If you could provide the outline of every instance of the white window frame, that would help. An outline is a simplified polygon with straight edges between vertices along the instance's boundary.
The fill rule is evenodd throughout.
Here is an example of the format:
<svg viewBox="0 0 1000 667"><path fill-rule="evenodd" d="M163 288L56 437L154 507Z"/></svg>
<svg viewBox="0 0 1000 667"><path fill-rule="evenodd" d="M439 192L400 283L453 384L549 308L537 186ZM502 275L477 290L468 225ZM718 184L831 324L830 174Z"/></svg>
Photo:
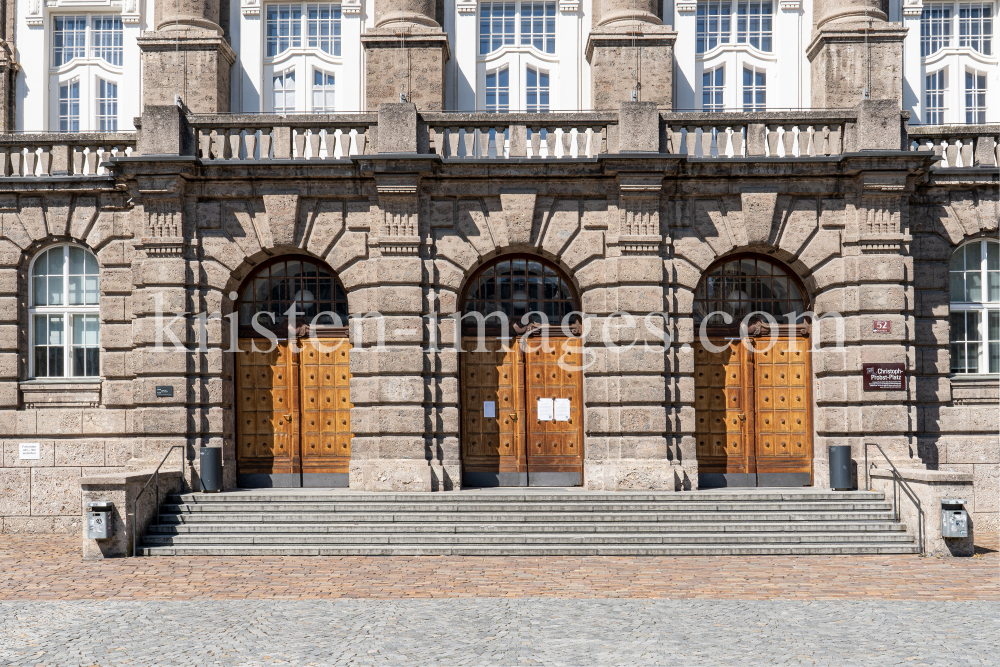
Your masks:
<svg viewBox="0 0 1000 667"><path fill-rule="evenodd" d="M552 98L552 79L551 74L548 70L527 65L525 69L525 87L524 91L525 103L525 108L530 113L546 113L552 110L551 100ZM529 71L534 72L536 85L532 87L528 87L529 77ZM534 93L535 104L533 109L528 109L529 105L528 101L532 93ZM545 105L541 102L543 94L548 97L548 101ZM547 80L547 84L543 87L541 82L543 75Z"/></svg>
<svg viewBox="0 0 1000 667"><path fill-rule="evenodd" d="M990 369L990 344L995 343L1000 356L1000 332L991 338L989 334L989 321L991 312L1000 327L1000 242L995 239L976 239L957 248L950 258L949 271L950 314L949 321L949 352L952 357L950 367L954 375L969 375L970 371L955 368L955 345L964 345L967 357L969 343L980 345L976 374L982 375L986 374L993 375L1000 374L1000 362L996 366L996 370ZM977 245L980 249L980 265L979 276L981 301L967 301L967 282L970 272L965 270L965 258L968 248ZM970 340L967 335L961 340L956 340L951 324L954 315L961 313L968 319L968 313L979 312L979 323L978 340ZM956 275L961 276L963 301L954 300L952 281L956 279ZM996 269L990 269L988 263L989 249L991 245L996 247ZM962 271L954 271L954 261L960 252L962 260ZM992 300L990 293L991 282L996 285Z"/></svg>
<svg viewBox="0 0 1000 667"><path fill-rule="evenodd" d="M48 65L49 108L48 123L49 131L60 132L60 86L71 80L79 80L79 133L100 131L100 121L98 114L99 81L103 80L118 87L118 114L115 125L119 127L123 125L122 85L124 72L124 25L121 34L121 65L116 65L103 57L107 52L107 48L100 48L96 43L94 24L96 18L118 18L120 24L120 12L87 12L78 11L52 14L47 19L48 41L46 61ZM69 16L84 17L85 21L83 54L59 65L55 66L55 32L56 18L64 18ZM113 61L119 46L113 43L111 57Z"/></svg>
<svg viewBox="0 0 1000 667"><path fill-rule="evenodd" d="M993 33L993 2L965 2L958 5L958 46L970 48L984 55L993 55L992 43ZM989 10L989 16L969 17L961 16L962 12L975 10ZM978 28L978 35L972 35L972 28ZM984 30L989 27L988 35Z"/></svg>
<svg viewBox="0 0 1000 667"><path fill-rule="evenodd" d="M925 124L944 124L947 116L948 103L949 75L947 67L943 67L924 75L924 120ZM927 80L934 76L940 80L940 87L932 91L927 88ZM940 106L932 107L930 103L930 97L933 93L940 102ZM930 116L933 113L935 117Z"/></svg>
<svg viewBox="0 0 1000 667"><path fill-rule="evenodd" d="M963 92L965 100L963 107L966 117L964 121L968 124L982 124L986 123L989 96L988 73L974 68L967 68L964 73L964 81ZM974 83L973 89L968 87L970 74ZM978 87L981 79L983 87ZM981 97L981 107L978 103ZM973 102L970 106L970 98Z"/></svg>
<svg viewBox="0 0 1000 667"><path fill-rule="evenodd" d="M920 22L920 47L921 57L929 57L941 50L950 47L954 33L955 3L925 3L923 7ZM940 31L938 35L933 34L935 27ZM934 16L934 12L942 12L941 16ZM946 11L949 16L943 16Z"/></svg>
<svg viewBox="0 0 1000 667"><path fill-rule="evenodd" d="M726 69L725 65L720 65L710 68L706 68L702 73L702 84L699 91L702 100L701 105L701 111L715 112L722 111L726 108ZM704 84L704 78L706 74L710 77L711 84L709 87L712 92L712 100L706 108L704 97L706 93L706 88ZM722 75L722 81L721 85L716 84L716 80L715 73L721 71ZM717 98L715 94L716 90L719 93Z"/></svg>
<svg viewBox="0 0 1000 667"><path fill-rule="evenodd" d="M311 102L311 111L321 113L334 113L336 110L336 100L337 76L335 72L330 71L318 66L314 66L312 70L312 82L310 85L310 94L313 98ZM316 95L318 91L322 95L324 101L321 105L316 103ZM332 93L333 105L331 106L325 103L328 93ZM315 80L318 73L323 79L318 88ZM326 83L326 77L333 77L334 82L331 84Z"/></svg>
<svg viewBox="0 0 1000 667"><path fill-rule="evenodd" d="M721 47L736 46L763 54L771 54L775 53L774 32L778 0L701 0L697 3L695 29L695 50L697 56L704 57ZM755 6L759 9L757 14L750 13ZM751 26L756 17L756 27ZM769 7L769 11L764 13L765 6Z"/></svg>
<svg viewBox="0 0 1000 667"><path fill-rule="evenodd" d="M314 2L276 2L264 3L261 9L261 39L263 63L264 112L289 114L298 113L310 113L314 111L314 71L320 70L335 77L334 97L336 109L344 109L344 85L336 85L345 81L343 48L344 44L344 17L342 3ZM289 28L289 47L268 57L268 15L272 7L295 7L299 12L297 20L298 37L294 36L294 30ZM330 35L331 50L335 53L328 53L321 48L322 36L310 37L310 8L328 4L339 13L339 18L329 18L331 25L339 24L339 35ZM279 111L274 104L274 77L295 70L294 107ZM325 105L315 113L328 113ZM341 52L336 54L338 45Z"/></svg>
<svg viewBox="0 0 1000 667"><path fill-rule="evenodd" d="M487 70L485 79L486 101L485 107L487 112L507 113L510 109L511 90L510 89L510 68L506 64L493 69ZM503 74L507 74L507 83L503 86L500 85L500 79ZM489 76L495 76L496 85L492 87L489 84ZM506 94L506 104L500 104L501 94ZM489 102L491 91L494 95L495 103L491 105Z"/></svg>
<svg viewBox="0 0 1000 667"><path fill-rule="evenodd" d="M760 67L756 67L748 63L743 65L742 71L740 96L741 100L740 109L745 112L759 112L766 111L767 107L767 102L768 70ZM751 73L751 84L749 87L752 99L749 109L746 103L745 96L748 92L748 88L744 80L747 72ZM759 106L754 98L758 90L762 91L764 96L763 104ZM764 74L764 80L763 87L756 84L756 74Z"/></svg>
<svg viewBox="0 0 1000 667"><path fill-rule="evenodd" d="M29 361L28 375L31 379L64 379L99 378L101 358L100 329L100 265L95 253L82 245L71 243L61 243L47 246L36 252L29 265L28 318ZM36 378L35 357L36 342L35 338L36 316L63 315L63 375L48 375ZM96 274L97 282L97 299L95 304L69 305L69 278L70 274L69 255L71 248L79 248L92 257L98 269ZM62 289L62 305L35 305L35 295L36 285L35 266L39 258L58 248L62 248L63 256ZM73 375L73 325L74 315L90 316L96 319L97 336L95 345L84 345L98 350L96 373L91 375ZM84 278L84 294L86 290Z"/></svg>

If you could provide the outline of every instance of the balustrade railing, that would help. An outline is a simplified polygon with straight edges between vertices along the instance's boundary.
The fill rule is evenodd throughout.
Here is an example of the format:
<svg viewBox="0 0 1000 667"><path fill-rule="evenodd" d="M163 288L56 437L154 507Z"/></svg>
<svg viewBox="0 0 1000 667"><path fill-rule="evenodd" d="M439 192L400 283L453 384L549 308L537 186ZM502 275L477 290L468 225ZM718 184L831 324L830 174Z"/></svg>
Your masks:
<svg viewBox="0 0 1000 667"><path fill-rule="evenodd" d="M427 126L430 152L447 159L486 159L533 158L557 159L574 158L592 158L602 153L617 152L616 139L618 113L425 113L420 117Z"/></svg>
<svg viewBox="0 0 1000 667"><path fill-rule="evenodd" d="M136 133L41 133L37 134L0 134L0 177L87 176L98 176L106 173L103 163L113 157L131 156L136 144Z"/></svg>
<svg viewBox="0 0 1000 667"><path fill-rule="evenodd" d="M909 150L931 150L942 159L935 165L934 169L966 167L994 167L1000 164L1000 125L940 125L936 126L909 126L908 131Z"/></svg>
<svg viewBox="0 0 1000 667"><path fill-rule="evenodd" d="M777 112L736 113L732 112L706 112L696 113L661 113L661 122L665 127L666 147L665 152L701 158L798 157L819 157L840 155L845 152L845 138L856 121L855 115L834 115L816 112L797 112L793 114Z"/></svg>
<svg viewBox="0 0 1000 667"><path fill-rule="evenodd" d="M363 155L371 153L371 128L377 126L377 113L365 114L304 115L300 116L258 115L233 116L217 115L208 116L198 115L188 116L188 124L194 130L197 155L203 160L231 160L254 161L281 159L304 160L348 158L355 155Z"/></svg>

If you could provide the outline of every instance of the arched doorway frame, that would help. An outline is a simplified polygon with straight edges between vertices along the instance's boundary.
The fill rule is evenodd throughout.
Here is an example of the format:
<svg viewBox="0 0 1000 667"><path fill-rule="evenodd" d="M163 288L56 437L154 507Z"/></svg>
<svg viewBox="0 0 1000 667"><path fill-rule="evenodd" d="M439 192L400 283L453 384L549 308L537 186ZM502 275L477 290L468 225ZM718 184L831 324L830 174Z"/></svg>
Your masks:
<svg viewBox="0 0 1000 667"><path fill-rule="evenodd" d="M486 301L474 293L483 277L508 261L511 268L510 298L502 298L501 290L494 285L492 303L513 301L517 285L513 279L516 262L524 262L525 312L537 310L529 304L538 302L548 321L521 326L519 316L504 333L498 324L487 325L480 340L478 324L464 320L458 333L461 337L460 373L461 449L464 486L577 486L583 484L583 395L582 346L578 328L554 326L551 314L558 310L560 326L565 315L580 311L579 292L569 273L555 262L541 255L519 252L491 256L469 273L460 292L461 315L468 312L470 301ZM532 299L528 280L531 263L538 263L543 299ZM544 298L545 278L555 278L557 299ZM553 303L553 310L545 311L545 303ZM509 315L515 315L512 303Z"/></svg>

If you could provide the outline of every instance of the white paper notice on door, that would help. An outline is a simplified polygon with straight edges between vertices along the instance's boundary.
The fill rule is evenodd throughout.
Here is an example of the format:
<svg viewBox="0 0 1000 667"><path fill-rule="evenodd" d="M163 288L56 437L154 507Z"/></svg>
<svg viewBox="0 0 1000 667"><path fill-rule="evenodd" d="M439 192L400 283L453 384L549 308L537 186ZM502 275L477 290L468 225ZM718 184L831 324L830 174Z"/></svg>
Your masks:
<svg viewBox="0 0 1000 667"><path fill-rule="evenodd" d="M484 401L483 414L484 418L496 418L496 401Z"/></svg>
<svg viewBox="0 0 1000 667"><path fill-rule="evenodd" d="M537 419L540 421L552 421L554 408L552 398L538 398L537 403Z"/></svg>
<svg viewBox="0 0 1000 667"><path fill-rule="evenodd" d="M564 398L556 398L554 401L554 421L561 422L569 421L570 417L570 399Z"/></svg>

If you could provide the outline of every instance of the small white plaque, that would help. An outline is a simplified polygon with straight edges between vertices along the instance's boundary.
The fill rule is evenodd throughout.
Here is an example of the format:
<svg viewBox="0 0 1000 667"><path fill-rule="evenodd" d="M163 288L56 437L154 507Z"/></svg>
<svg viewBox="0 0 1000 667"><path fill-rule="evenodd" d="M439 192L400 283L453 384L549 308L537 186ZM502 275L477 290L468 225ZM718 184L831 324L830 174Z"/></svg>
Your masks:
<svg viewBox="0 0 1000 667"><path fill-rule="evenodd" d="M484 412L484 418L496 418L496 401L484 401L483 414Z"/></svg>
<svg viewBox="0 0 1000 667"><path fill-rule="evenodd" d="M540 421L552 421L554 408L552 398L539 398L537 401L537 419Z"/></svg>
<svg viewBox="0 0 1000 667"><path fill-rule="evenodd" d="M23 460L36 460L40 459L40 443L19 443L19 458Z"/></svg>
<svg viewBox="0 0 1000 667"><path fill-rule="evenodd" d="M556 421L565 422L570 420L570 399L562 398L556 398L554 401L554 420Z"/></svg>

